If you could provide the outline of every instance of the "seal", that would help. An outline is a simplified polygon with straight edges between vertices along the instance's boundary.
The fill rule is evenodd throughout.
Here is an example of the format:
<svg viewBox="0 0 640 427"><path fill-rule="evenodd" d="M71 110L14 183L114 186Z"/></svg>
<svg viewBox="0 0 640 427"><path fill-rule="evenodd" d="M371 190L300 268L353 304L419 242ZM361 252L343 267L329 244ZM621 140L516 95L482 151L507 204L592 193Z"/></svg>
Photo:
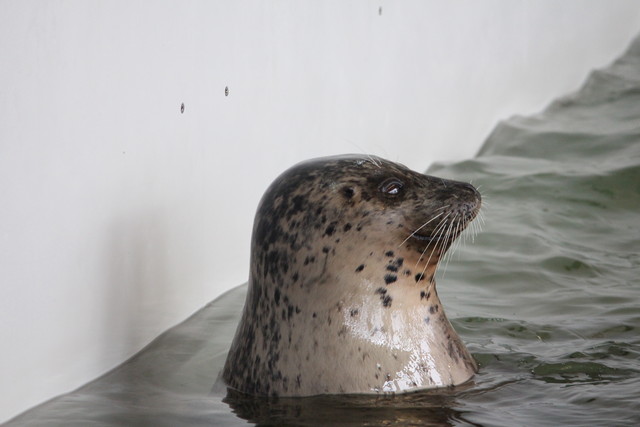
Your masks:
<svg viewBox="0 0 640 427"><path fill-rule="evenodd" d="M230 389L253 395L280 396L305 396L342 393L394 393L461 384L470 379L477 370L477 365L446 317L436 291L434 275L440 260L458 236L479 212L482 197L472 185L420 174L402 165L376 157L345 155L315 159L298 164L283 173L270 186L259 203L253 227L250 276L244 309L222 373L222 378Z"/></svg>

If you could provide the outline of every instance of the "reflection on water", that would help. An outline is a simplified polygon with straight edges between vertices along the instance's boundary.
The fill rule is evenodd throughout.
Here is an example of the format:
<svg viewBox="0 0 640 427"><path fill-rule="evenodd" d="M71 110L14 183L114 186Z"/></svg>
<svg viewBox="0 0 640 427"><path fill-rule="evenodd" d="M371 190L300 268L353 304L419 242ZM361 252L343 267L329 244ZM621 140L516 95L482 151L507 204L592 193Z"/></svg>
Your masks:
<svg viewBox="0 0 640 427"><path fill-rule="evenodd" d="M301 398L281 398L275 399L244 396L234 392L229 392L224 400L239 417L260 425L274 424L279 425L297 425L304 426L333 425L337 422L342 426L383 425L445 425L465 421L463 412L457 409L456 395L459 391L444 390L433 393L425 392L394 396L364 396L360 395L338 396L324 396Z"/></svg>
<svg viewBox="0 0 640 427"><path fill-rule="evenodd" d="M639 38L624 57L607 69L594 72L580 92L557 101L537 117L516 117L499 125L475 159L431 168L430 173L448 178L472 181L484 192L486 225L474 244L462 247L448 264L446 275L438 280L438 289L450 319L481 367L473 382L462 387L396 396L327 396L299 399L258 399L227 392L216 380L240 316L246 286L232 290L162 336L129 361L108 374L74 392L56 398L16 418L7 425L106 425L271 425L639 425L640 377L640 278L640 44Z"/></svg>

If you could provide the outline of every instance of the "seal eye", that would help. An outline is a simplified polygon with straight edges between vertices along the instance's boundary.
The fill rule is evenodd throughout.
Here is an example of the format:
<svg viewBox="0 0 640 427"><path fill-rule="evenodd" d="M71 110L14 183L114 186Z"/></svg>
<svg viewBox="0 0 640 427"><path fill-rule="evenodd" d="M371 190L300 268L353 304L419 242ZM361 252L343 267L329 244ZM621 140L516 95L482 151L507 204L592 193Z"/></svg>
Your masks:
<svg viewBox="0 0 640 427"><path fill-rule="evenodd" d="M379 188L381 192L393 196L399 195L404 185L403 182L396 178L389 178L382 183Z"/></svg>

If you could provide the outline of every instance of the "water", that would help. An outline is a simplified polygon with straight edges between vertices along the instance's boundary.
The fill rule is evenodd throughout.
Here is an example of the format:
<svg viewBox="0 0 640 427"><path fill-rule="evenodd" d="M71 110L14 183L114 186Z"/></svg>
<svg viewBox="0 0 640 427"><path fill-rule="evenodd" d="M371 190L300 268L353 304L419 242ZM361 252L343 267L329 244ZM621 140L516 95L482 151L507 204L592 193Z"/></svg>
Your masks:
<svg viewBox="0 0 640 427"><path fill-rule="evenodd" d="M484 229L473 244L460 247L437 282L448 316L482 367L473 382L463 387L391 397L341 396L276 400L250 399L230 395L215 385L243 305L246 287L238 287L214 301L185 322L166 332L131 360L101 378L72 393L58 397L14 419L9 425L39 426L134 425L235 425L258 424L333 425L640 425L640 113L640 39L636 40L626 55L607 69L594 72L580 92L559 100L535 117L515 117L498 126L475 159L454 164L433 166L428 173L472 182L480 187L486 201Z"/></svg>

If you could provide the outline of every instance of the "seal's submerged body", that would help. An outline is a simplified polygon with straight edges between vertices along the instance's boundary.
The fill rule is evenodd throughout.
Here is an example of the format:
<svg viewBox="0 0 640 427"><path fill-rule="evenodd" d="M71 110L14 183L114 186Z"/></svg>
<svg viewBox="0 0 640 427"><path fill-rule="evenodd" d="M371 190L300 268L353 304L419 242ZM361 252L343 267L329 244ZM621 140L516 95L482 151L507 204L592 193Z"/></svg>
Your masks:
<svg viewBox="0 0 640 427"><path fill-rule="evenodd" d="M471 378L478 368L446 317L435 289L434 274L439 261L455 239L476 215L480 207L480 195L471 185L424 175L383 159L358 156L339 156L313 160L296 165L277 178L262 198L254 221L249 287L243 314L225 364L223 378L229 387L248 394L282 396L305 396L329 393L371 393L398 392L460 384Z"/></svg>

